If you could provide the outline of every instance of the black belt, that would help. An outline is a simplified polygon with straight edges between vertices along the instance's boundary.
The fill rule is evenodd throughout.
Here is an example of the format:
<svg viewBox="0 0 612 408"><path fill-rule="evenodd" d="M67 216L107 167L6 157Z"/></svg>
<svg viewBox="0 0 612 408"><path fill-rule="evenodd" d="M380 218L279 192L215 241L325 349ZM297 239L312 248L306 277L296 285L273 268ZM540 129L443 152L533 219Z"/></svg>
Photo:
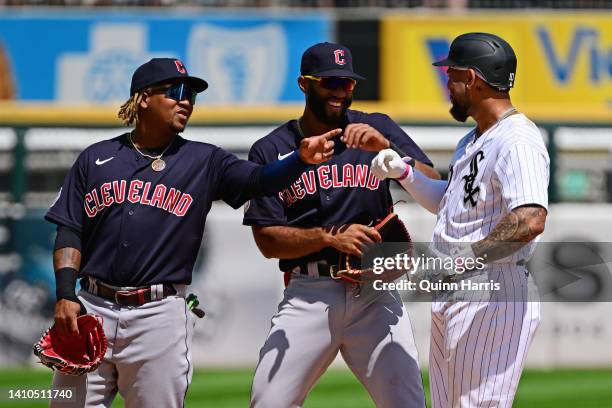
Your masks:
<svg viewBox="0 0 612 408"><path fill-rule="evenodd" d="M302 275L309 275L308 266L309 263L316 263L317 267L318 275L321 276L331 277L330 269L330 265L325 261L312 261L314 262L304 263L296 266L284 272L292 273L296 273Z"/></svg>
<svg viewBox="0 0 612 408"><path fill-rule="evenodd" d="M118 288L100 281L96 280L95 285L90 285L89 278L85 277L80 280L81 287L88 292L123 306L139 306L149 302L162 299L177 294L176 289L170 285L164 284L161 299L152 297L152 290L151 286L131 288L129 289Z"/></svg>

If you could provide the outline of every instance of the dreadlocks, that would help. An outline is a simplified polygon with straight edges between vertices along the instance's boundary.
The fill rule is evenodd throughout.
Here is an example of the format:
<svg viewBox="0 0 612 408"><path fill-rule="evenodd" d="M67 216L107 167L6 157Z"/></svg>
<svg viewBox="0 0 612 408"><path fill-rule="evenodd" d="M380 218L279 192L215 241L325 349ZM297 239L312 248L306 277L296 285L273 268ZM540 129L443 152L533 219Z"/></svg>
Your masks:
<svg viewBox="0 0 612 408"><path fill-rule="evenodd" d="M118 114L118 118L120 118L126 126L130 126L134 123L138 123L138 108L139 104L143 97L143 92L137 92L129 98L120 108Z"/></svg>

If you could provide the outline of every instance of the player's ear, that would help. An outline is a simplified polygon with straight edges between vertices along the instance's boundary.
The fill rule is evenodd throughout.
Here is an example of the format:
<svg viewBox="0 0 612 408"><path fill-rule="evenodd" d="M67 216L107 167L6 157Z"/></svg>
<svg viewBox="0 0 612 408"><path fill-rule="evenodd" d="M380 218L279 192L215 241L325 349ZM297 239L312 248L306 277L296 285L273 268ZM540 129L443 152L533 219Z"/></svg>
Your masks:
<svg viewBox="0 0 612 408"><path fill-rule="evenodd" d="M473 88L476 86L477 76L475 70L474 70L470 68L465 72L467 72L467 76L466 87L469 88Z"/></svg>
<svg viewBox="0 0 612 408"><path fill-rule="evenodd" d="M306 93L307 81L307 79L302 76L299 76L297 81L299 87L303 93Z"/></svg>
<svg viewBox="0 0 612 408"><path fill-rule="evenodd" d="M150 95L148 91L149 90L144 90L143 93L143 95L139 103L139 106L144 109L148 107L148 102Z"/></svg>

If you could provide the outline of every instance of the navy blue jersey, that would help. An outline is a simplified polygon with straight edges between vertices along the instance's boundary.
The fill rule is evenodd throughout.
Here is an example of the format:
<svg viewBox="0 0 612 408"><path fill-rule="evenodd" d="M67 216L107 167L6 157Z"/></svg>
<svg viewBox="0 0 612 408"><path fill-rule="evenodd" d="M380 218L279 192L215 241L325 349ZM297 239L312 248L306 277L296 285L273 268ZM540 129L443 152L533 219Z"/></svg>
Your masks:
<svg viewBox="0 0 612 408"><path fill-rule="evenodd" d="M92 145L82 152L66 177L57 199L46 215L46 219L56 224L67 226L81 233L82 255L80 275L90 275L115 286L142 286L160 283L190 283L194 264L200 247L207 214L213 201L221 199L236 209L248 199L245 188L252 173L258 166L253 163L239 159L230 153L214 145L186 140L178 135L163 157L167 167L159 173L151 169L151 160L140 155L132 146L126 134Z"/></svg>
<svg viewBox="0 0 612 408"><path fill-rule="evenodd" d="M347 149L345 144L337 140L334 155L330 161L308 168L290 187L283 190L274 197L251 199L246 208L243 223L249 225L270 226L275 225L301 227L336 226L352 223L371 225L384 217L391 211L393 203L389 190L389 180L379 181L370 171L370 164L376 153L355 149ZM279 127L253 145L249 153L249 159L259 164L265 164L281 158L297 148L301 139L296 120L292 120ZM433 165L428 157L396 123L386 115L379 113L370 114L348 109L345 123L365 123L375 128L405 153L426 164ZM286 271L305 262L327 260L330 264L338 261L337 253L334 248L328 247L319 252L297 259L280 261L280 269Z"/></svg>

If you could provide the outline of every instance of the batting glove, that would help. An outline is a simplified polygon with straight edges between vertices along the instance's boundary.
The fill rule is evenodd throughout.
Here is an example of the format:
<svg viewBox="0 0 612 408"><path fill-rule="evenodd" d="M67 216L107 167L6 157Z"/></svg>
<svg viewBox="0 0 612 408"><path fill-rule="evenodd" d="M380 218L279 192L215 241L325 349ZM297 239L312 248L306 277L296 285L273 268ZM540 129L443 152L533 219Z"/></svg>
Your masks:
<svg viewBox="0 0 612 408"><path fill-rule="evenodd" d="M391 149L386 149L379 152L372 161L370 169L373 175L381 180L388 178L396 179L400 181L406 179L410 181L414 178L414 173L411 165L406 162L413 160L409 157L401 158L398 153Z"/></svg>

